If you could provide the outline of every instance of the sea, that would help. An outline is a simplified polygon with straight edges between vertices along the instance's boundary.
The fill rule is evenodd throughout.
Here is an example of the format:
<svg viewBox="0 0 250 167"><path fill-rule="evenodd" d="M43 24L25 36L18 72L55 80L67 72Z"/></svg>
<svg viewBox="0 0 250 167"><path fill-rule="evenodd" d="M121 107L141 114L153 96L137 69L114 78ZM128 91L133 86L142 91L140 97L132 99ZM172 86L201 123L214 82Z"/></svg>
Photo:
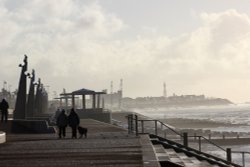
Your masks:
<svg viewBox="0 0 250 167"><path fill-rule="evenodd" d="M146 116L154 119L171 118L175 118L205 120L209 120L229 124L240 124L240 126L230 127L223 127L209 128L213 131L230 132L243 132L247 133L250 132L250 104L231 104L233 105L219 106L204 106L184 108L183 107L161 108L134 109L133 111ZM250 152L250 145L235 145L233 146L227 146L233 149L231 150L238 151L245 151ZM242 165L242 154L232 154L233 160L236 163ZM250 167L250 154L245 154L245 166ZM212 154L223 155L224 157L224 152L212 150L210 151Z"/></svg>

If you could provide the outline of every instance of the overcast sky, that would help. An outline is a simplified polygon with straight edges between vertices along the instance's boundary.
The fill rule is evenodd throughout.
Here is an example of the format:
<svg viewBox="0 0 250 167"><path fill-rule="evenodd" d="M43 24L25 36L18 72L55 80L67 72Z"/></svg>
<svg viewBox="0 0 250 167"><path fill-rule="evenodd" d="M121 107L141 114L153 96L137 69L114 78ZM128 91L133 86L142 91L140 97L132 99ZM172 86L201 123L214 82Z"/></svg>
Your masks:
<svg viewBox="0 0 250 167"><path fill-rule="evenodd" d="M163 82L166 82L168 96L174 93L178 95L193 94L204 94L209 97L216 97L227 98L235 102L241 102L250 101L250 0L222 0L218 1L204 0L120 0L10 0L0 0L0 81L7 81L13 91L17 88L20 72L18 64L22 62L24 53L28 55L29 71L34 68L44 84L49 85L50 96L55 90L59 95L65 87L69 92L82 88L97 90L110 89L110 80L114 80L114 90L119 89L119 80L123 77L124 85L124 96L136 97L141 96L161 96L163 92Z"/></svg>

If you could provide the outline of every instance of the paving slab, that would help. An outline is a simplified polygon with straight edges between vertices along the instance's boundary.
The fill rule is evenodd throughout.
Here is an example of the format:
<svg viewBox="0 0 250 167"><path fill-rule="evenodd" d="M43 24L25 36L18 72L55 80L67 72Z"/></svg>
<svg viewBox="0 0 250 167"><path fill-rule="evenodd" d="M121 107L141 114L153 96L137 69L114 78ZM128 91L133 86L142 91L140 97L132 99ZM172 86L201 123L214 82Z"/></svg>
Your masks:
<svg viewBox="0 0 250 167"><path fill-rule="evenodd" d="M115 166L124 167L143 167L143 157L141 141L140 137L133 135L128 135L126 130L122 128L93 120L88 119L84 120L81 120L81 126L88 128L88 137L80 139L71 139L71 129L68 127L66 131L66 139L58 139L56 134L7 134L7 142L0 145L0 167L40 167L44 166L57 167L65 167L69 166L72 167L104 166L117 167Z"/></svg>

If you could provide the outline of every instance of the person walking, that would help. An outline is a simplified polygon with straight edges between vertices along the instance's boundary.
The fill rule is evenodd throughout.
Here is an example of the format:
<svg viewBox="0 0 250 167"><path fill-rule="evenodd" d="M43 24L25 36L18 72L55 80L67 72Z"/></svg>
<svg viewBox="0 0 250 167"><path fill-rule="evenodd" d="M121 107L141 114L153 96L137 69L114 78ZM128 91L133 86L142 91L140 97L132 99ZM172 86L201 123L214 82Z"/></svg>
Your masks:
<svg viewBox="0 0 250 167"><path fill-rule="evenodd" d="M66 135L66 128L68 124L67 114L66 116L65 111L64 109L63 109L57 118L57 121L56 121L59 131L59 138L61 138L63 136L64 139Z"/></svg>
<svg viewBox="0 0 250 167"><path fill-rule="evenodd" d="M8 110L9 106L8 102L4 99L3 98L1 103L0 103L1 117L1 122L3 122L3 121L7 122L8 118Z"/></svg>
<svg viewBox="0 0 250 167"><path fill-rule="evenodd" d="M56 125L57 123L57 119L61 113L61 110L58 108L55 112L55 113L51 118L51 122L55 123Z"/></svg>
<svg viewBox="0 0 250 167"><path fill-rule="evenodd" d="M72 108L70 113L68 117L68 121L69 125L72 129L72 138L77 138L77 128L80 123L80 121L79 117L76 112L75 112L73 108Z"/></svg>

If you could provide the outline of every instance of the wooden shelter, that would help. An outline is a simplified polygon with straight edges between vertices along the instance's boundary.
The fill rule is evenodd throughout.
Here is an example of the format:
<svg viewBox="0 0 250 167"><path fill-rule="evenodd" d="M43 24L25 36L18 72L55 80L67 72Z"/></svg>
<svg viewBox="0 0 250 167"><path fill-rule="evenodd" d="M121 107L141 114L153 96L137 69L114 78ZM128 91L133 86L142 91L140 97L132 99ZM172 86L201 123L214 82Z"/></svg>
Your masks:
<svg viewBox="0 0 250 167"><path fill-rule="evenodd" d="M64 99L66 100L66 105L69 98L70 99L72 100L72 108L75 108L75 100L76 96L82 96L82 109L83 111L86 110L86 95L88 95L92 96L92 109L100 109L101 107L100 108L101 96L103 94L107 94L104 92L98 92L91 90L83 88L78 90L71 92L73 93L64 93L60 94L61 97L59 98L61 102L62 99Z"/></svg>

